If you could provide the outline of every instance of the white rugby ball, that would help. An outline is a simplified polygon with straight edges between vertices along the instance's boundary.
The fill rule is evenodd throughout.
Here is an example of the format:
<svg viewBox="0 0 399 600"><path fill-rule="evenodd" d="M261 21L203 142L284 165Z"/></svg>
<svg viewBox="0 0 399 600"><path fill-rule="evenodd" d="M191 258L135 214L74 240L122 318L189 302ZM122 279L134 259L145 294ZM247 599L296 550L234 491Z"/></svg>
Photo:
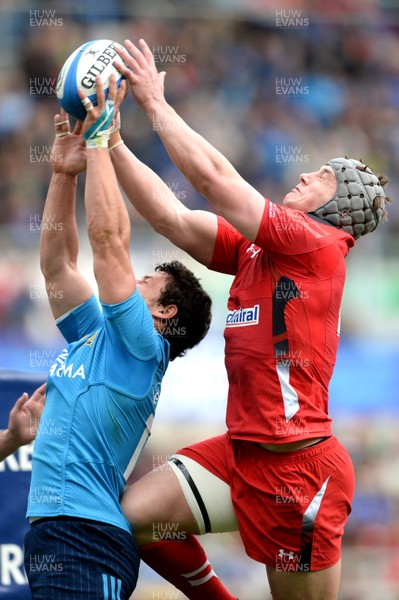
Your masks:
<svg viewBox="0 0 399 600"><path fill-rule="evenodd" d="M56 94L59 102L66 112L78 120L84 121L86 115L86 111L78 95L78 89L83 90L87 97L92 101L93 105L97 105L96 90L96 77L100 75L104 88L105 95L108 95L110 74L115 73L118 89L123 77L115 68L112 63L116 59L123 62L114 49L122 46L115 41L104 39L99 39L87 42L75 50L65 62L58 76L56 87Z"/></svg>

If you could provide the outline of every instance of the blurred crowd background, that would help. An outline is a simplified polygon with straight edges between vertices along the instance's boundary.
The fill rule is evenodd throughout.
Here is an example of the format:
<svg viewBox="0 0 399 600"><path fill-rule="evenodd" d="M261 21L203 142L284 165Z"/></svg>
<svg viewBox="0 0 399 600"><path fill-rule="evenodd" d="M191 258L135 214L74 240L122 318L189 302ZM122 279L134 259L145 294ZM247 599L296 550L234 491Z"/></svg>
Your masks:
<svg viewBox="0 0 399 600"><path fill-rule="evenodd" d="M347 261L348 275L342 311L341 343L331 390L330 408L335 421L335 431L351 452L358 476L354 509L346 529L341 600L399 600L399 235L399 7L396 0L285 1L253 0L95 0L51 1L1 0L0 21L0 369L46 373L64 344L52 321L39 268L39 242L42 211L50 176L50 152L53 136L53 116L59 108L54 94L57 75L66 57L82 43L95 38L146 40L153 50L159 69L167 71L166 95L178 112L232 161L241 175L277 204L298 181L299 173L314 170L331 158L344 155L362 159L391 178L387 192L392 198L388 221L371 235L359 241ZM227 387L223 362L223 329L225 305L231 278L207 272L159 236L130 208L133 226L132 257L138 275L152 270L157 263L176 258L187 261L200 276L214 299L214 321L206 342L168 372L153 436L139 465L138 475L158 465L177 447L223 431ZM125 143L159 175L188 207L213 210L204 198L197 195L171 163L151 125L129 96L122 107L122 130ZM205 536L204 543L219 574L242 600L256 600L268 597L264 568L245 557L238 535ZM181 598L144 566L135 599ZM84 176L79 177L78 221L81 234L81 269L94 285L90 252L85 235L83 203Z"/></svg>

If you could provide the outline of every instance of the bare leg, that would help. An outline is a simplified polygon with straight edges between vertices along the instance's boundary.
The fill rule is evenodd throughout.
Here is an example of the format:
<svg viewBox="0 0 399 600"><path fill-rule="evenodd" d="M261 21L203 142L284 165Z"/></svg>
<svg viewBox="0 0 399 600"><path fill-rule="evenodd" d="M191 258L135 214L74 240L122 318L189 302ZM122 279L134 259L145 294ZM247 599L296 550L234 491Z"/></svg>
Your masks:
<svg viewBox="0 0 399 600"><path fill-rule="evenodd" d="M121 503L124 513L133 526L135 538L139 546L142 559L152 568L181 591L191 600L235 600L219 579L210 564L203 549L193 534L200 532L197 522L186 500L178 479L173 470L167 465L163 465L162 470L152 471L133 485L124 493Z"/></svg>
<svg viewBox="0 0 399 600"><path fill-rule="evenodd" d="M127 489L123 495L121 502L122 509L126 517L133 526L135 538L139 546L149 544L157 540L160 523L173 525L173 531L195 534L199 534L199 528L184 495L177 478L170 466L165 463L160 470L155 470L150 472Z"/></svg>
<svg viewBox="0 0 399 600"><path fill-rule="evenodd" d="M266 567L269 583L273 600L337 600L340 581L341 567L341 560L335 565L327 569L305 573L291 573L279 571L269 566Z"/></svg>

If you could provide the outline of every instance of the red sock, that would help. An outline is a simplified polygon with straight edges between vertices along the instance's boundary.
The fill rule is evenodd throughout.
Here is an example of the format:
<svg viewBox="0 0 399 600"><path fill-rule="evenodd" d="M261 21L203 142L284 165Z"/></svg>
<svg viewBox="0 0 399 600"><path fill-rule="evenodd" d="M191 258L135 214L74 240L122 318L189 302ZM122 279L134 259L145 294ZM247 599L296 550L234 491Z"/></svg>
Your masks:
<svg viewBox="0 0 399 600"><path fill-rule="evenodd" d="M231 595L221 582L213 570L202 547L193 535L187 535L185 539L161 541L143 546L139 548L142 559L155 571L181 591L191 600L235 600L235 597Z"/></svg>

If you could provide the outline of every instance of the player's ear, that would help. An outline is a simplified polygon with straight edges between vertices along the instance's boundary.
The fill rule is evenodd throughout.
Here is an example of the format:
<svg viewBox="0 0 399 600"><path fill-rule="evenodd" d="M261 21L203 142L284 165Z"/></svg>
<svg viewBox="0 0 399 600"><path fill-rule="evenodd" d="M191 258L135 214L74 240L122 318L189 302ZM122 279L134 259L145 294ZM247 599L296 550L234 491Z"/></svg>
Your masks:
<svg viewBox="0 0 399 600"><path fill-rule="evenodd" d="M177 305L173 304L166 305L168 306L158 305L157 307L153 312L153 316L160 319L168 319L172 318L177 315L178 311Z"/></svg>

